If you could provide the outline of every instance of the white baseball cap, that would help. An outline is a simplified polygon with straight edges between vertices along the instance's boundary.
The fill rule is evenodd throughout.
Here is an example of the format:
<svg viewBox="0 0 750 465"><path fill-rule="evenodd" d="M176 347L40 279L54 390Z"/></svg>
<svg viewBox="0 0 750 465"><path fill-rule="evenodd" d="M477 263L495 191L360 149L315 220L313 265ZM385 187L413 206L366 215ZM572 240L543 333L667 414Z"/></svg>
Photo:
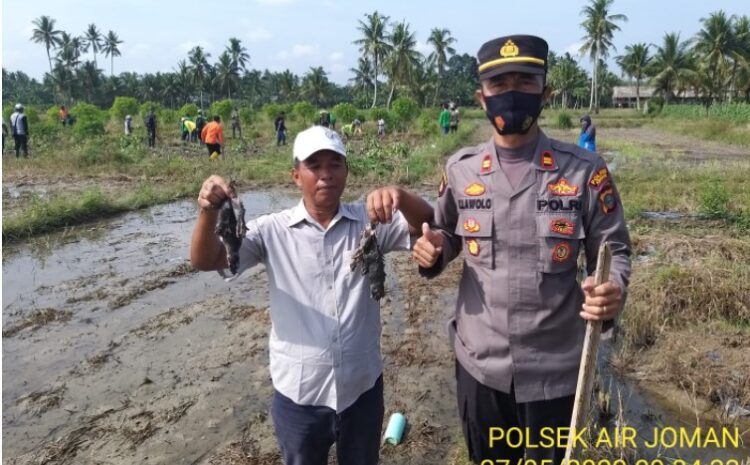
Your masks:
<svg viewBox="0 0 750 465"><path fill-rule="evenodd" d="M330 150L346 157L346 149L341 139L337 133L331 129L320 126L314 126L297 134L294 142L293 151L293 159L303 161L312 155L322 150Z"/></svg>

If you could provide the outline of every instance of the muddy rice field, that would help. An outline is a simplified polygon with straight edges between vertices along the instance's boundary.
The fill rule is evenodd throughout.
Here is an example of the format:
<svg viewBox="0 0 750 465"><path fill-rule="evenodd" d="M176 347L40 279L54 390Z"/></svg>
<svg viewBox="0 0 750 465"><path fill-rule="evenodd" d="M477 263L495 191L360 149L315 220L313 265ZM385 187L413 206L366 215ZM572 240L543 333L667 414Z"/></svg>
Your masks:
<svg viewBox="0 0 750 465"><path fill-rule="evenodd" d="M189 239L197 211L193 200L184 200L4 246L3 250L2 311L2 455L4 464L280 464L269 411L272 390L268 369L268 338L269 328L267 278L262 268L253 269L235 282L226 283L215 273L196 273L189 264ZM456 259L442 276L429 282L418 277L409 253L393 253L387 260L386 298L382 310L386 420L391 412L404 412L410 423L403 443L398 446L383 445L381 464L464 464L460 427L455 401L454 362L447 338L446 322L452 312L462 262ZM632 380L612 373L603 357L601 366L608 387L623 400L624 415L644 429L656 424L695 424L693 411L676 409ZM642 128L600 130L600 137L648 137L696 163L706 159L732 159L747 156L747 149L692 141L676 136L668 141ZM20 208L28 190L51 192L77 187L55 180L3 177L3 207L12 210ZM290 207L298 201L297 191L282 188L242 193L248 218ZM748 447L737 451L717 450L685 453L692 458L740 458L750 455ZM423 196L432 199L435 193L424 191ZM738 347L750 351L743 340Z"/></svg>

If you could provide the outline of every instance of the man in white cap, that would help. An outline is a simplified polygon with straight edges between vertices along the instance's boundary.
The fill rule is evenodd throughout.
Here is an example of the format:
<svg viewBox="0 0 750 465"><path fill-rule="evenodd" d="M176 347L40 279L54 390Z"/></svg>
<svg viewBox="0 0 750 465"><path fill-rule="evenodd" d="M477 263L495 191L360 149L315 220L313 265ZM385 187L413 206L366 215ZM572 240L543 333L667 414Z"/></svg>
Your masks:
<svg viewBox="0 0 750 465"><path fill-rule="evenodd" d="M15 111L10 115L11 132L14 139L16 157L19 157L20 152L23 152L24 157L28 157L28 140L29 130L27 117L24 113L24 108L22 104L17 103L14 108Z"/></svg>
<svg viewBox="0 0 750 465"><path fill-rule="evenodd" d="M270 341L270 369L274 390L271 411L279 447L286 465L327 465L330 446L335 443L339 465L369 465L378 463L381 427L384 413L379 303L371 298L368 277L350 269L351 258L359 243L360 235L367 225L374 224L381 252L410 249L414 237L420 233L422 222L432 218L432 207L418 196L397 187L382 187L368 194L365 202L340 203L348 175L345 148L337 133L321 126L315 126L298 134L294 143L292 177L303 195L297 206L277 213L265 215L248 222L248 231L241 245L238 274L260 263L265 264L269 279L271 328ZM191 259L194 267L203 271L222 270L228 267L224 246L214 232L218 208L227 198L238 195L221 177L212 176L203 183L198 199L200 213L192 236Z"/></svg>

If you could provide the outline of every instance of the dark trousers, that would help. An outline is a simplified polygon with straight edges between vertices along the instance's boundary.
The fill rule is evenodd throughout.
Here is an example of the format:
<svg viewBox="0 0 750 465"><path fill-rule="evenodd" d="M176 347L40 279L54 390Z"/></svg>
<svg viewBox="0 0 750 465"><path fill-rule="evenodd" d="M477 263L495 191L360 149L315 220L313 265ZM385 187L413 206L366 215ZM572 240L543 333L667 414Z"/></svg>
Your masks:
<svg viewBox="0 0 750 465"><path fill-rule="evenodd" d="M513 386L509 395L481 384L468 373L460 364L456 361L457 392L458 406L470 459L476 464L480 464L484 460L510 460L510 463L518 463L523 457L541 464L543 460L550 460L555 464L560 464L564 458L565 448L538 448L510 447L505 440L496 440L490 448L490 428L501 428L507 434L510 428L520 428L526 438L525 443L533 444L546 443L550 441L540 436L541 429L545 427L553 428L552 433L545 436L557 437L557 428L566 428L570 426L574 396L568 396L555 399L522 403L516 403ZM511 442L514 446L518 441L518 435Z"/></svg>
<svg viewBox="0 0 750 465"><path fill-rule="evenodd" d="M24 156L28 156L27 135L14 135L15 151L16 157L19 157L19 153L22 151Z"/></svg>
<svg viewBox="0 0 750 465"><path fill-rule="evenodd" d="M277 146L282 145L286 145L286 135L285 131L281 130L277 131Z"/></svg>
<svg viewBox="0 0 750 465"><path fill-rule="evenodd" d="M361 395L354 404L338 414L333 409L323 406L306 406L297 404L277 391L274 392L271 409L275 432L285 465L327 465L330 446L336 443L336 452L339 465L376 465L379 459L380 437L384 413L383 380L381 375L372 388Z"/></svg>
<svg viewBox="0 0 750 465"><path fill-rule="evenodd" d="M219 144L206 144L208 151L210 157L214 152L219 152L217 153L221 154L221 145Z"/></svg>
<svg viewBox="0 0 750 465"><path fill-rule="evenodd" d="M150 130L148 133L148 146L151 147L155 147L155 143L156 135L155 131L151 132Z"/></svg>
<svg viewBox="0 0 750 465"><path fill-rule="evenodd" d="M235 138L236 138L236 133L240 134L239 135L239 138L242 138L241 128L239 123L232 123L232 137Z"/></svg>

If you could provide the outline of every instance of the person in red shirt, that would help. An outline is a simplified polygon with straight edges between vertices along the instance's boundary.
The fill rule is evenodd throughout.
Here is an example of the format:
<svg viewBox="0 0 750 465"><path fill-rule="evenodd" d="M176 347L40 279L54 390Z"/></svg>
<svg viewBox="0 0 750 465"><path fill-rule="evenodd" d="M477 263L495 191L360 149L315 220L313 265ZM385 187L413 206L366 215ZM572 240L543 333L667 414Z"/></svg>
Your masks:
<svg viewBox="0 0 750 465"><path fill-rule="evenodd" d="M206 125L201 132L201 138L206 145L208 149L209 156L212 156L216 151L219 155L222 153L222 149L224 145L224 141L223 128L220 122L220 116L213 116L213 120Z"/></svg>

